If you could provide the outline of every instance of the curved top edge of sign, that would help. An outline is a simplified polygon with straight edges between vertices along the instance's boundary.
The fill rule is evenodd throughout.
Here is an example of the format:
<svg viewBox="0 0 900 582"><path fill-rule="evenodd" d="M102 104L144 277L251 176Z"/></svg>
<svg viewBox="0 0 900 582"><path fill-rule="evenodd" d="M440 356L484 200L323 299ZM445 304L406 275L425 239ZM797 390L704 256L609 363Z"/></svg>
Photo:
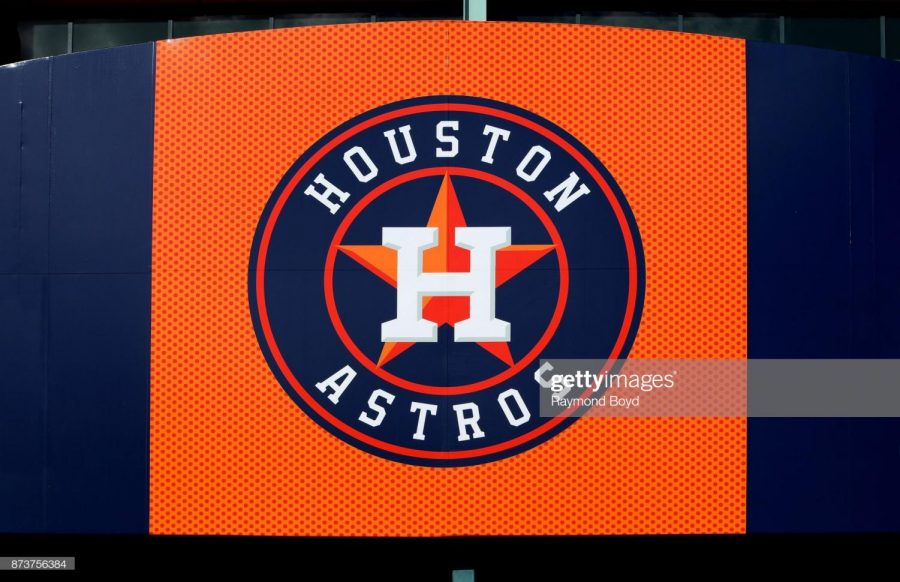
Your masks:
<svg viewBox="0 0 900 582"><path fill-rule="evenodd" d="M205 39L266 34L312 34L323 29L333 30L363 27L419 28L440 25L456 27L489 27L549 29L563 27L584 32L600 30L612 30L634 32L647 35L676 35L686 38L714 38L727 42L746 43L773 46L780 46L789 51L811 51L823 54L839 54L862 58L875 59L890 62L899 62L892 59L852 52L801 45L785 44L692 32L603 25L591 23L563 23L541 22L502 21L432 20L416 20L412 21L371 22L329 24L317 24L302 26L241 31L173 38L106 48L93 49L51 56L41 57L0 65L0 71L17 68L32 62L51 61L76 55L86 55L126 49L138 46L195 42L199 39Z"/></svg>

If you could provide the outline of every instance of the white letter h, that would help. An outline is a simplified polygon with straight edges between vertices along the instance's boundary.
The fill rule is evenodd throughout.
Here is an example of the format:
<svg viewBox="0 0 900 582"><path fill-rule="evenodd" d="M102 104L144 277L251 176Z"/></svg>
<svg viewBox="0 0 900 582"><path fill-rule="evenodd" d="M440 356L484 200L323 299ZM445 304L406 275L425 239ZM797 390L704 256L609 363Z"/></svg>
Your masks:
<svg viewBox="0 0 900 582"><path fill-rule="evenodd" d="M438 325L422 318L423 298L427 296L468 296L470 300L469 318L454 324L454 342L510 341L510 324L495 317L495 289L496 251L511 244L511 231L510 227L456 227L455 232L457 246L470 251L470 272L423 273L423 251L438 244L438 229L433 227L384 227L382 233L382 245L397 250L397 318L382 324L382 342L436 342L438 337Z"/></svg>

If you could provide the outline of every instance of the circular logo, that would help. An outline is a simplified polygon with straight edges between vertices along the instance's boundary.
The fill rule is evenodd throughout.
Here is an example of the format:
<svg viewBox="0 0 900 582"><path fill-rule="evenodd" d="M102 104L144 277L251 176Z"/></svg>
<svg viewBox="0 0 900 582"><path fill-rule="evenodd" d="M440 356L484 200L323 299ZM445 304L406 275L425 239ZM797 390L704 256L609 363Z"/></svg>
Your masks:
<svg viewBox="0 0 900 582"><path fill-rule="evenodd" d="M637 226L624 196L595 156L562 129L529 112L492 100L450 96L405 100L364 113L333 130L302 155L284 175L263 212L255 235L249 266L249 299L254 326L263 352L283 388L308 415L334 435L356 447L391 460L430 466L473 465L516 455L556 435L575 420L574 412L541 417L536 373L540 358L625 359L637 330L643 299L644 265Z"/></svg>

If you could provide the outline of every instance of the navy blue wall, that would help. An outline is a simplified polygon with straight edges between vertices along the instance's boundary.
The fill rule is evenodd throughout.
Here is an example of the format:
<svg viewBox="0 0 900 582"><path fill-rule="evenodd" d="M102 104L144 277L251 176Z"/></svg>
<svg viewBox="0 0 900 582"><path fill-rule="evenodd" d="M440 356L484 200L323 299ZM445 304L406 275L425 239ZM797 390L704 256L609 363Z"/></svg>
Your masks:
<svg viewBox="0 0 900 582"><path fill-rule="evenodd" d="M748 42L747 57L748 99L748 261L749 357L754 358L900 358L900 63L827 51ZM900 419L751 419L748 424L748 530L753 531L851 531L900 530Z"/></svg>
<svg viewBox="0 0 900 582"><path fill-rule="evenodd" d="M0 245L0 479L0 531L103 532L147 532L148 510L149 318L151 245L154 52L151 44L35 61L0 69Z"/></svg>

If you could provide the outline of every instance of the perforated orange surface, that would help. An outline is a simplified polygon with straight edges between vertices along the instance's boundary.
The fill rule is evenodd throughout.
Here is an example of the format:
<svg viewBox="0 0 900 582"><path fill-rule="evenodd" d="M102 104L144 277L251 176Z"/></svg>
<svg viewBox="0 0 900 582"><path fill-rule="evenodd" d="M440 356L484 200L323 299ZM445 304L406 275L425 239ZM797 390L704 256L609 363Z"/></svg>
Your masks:
<svg viewBox="0 0 900 582"><path fill-rule="evenodd" d="M271 372L257 343L248 309L247 266L254 229L269 195L292 162L321 136L352 116L394 100L437 94L473 95L506 102L529 110L561 126L595 153L616 179L633 209L642 237L646 263L646 299L632 356L646 358L746 358L746 191L744 49L743 41L674 33L584 26L497 23L423 22L312 27L163 41L157 47L153 246L150 531L157 534L241 534L343 536L395 536L743 532L745 528L746 422L738 418L585 418L549 441L516 457L483 465L450 469L411 466L374 457L329 435L291 401Z"/></svg>

